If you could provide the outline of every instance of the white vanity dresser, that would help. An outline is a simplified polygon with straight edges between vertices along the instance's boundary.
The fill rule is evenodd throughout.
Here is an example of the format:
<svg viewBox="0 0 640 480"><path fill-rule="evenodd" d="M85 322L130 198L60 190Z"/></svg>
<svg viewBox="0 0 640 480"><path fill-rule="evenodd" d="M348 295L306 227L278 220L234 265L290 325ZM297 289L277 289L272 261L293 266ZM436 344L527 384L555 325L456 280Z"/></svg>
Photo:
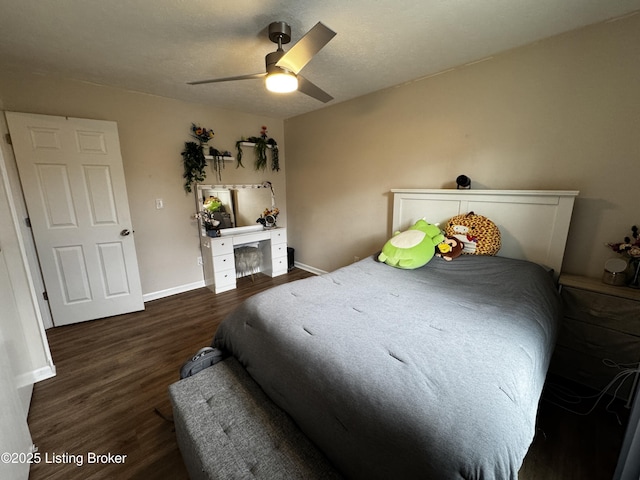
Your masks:
<svg viewBox="0 0 640 480"><path fill-rule="evenodd" d="M259 248L261 259L257 271L269 276L274 277L287 273L288 265L286 228L265 229L261 226L254 227L240 227L221 230L222 236L213 238L206 236L201 236L201 248L203 261L205 285L215 293L219 293L236 288L236 279L239 273L236 269L235 249L242 246L253 246Z"/></svg>
<svg viewBox="0 0 640 480"><path fill-rule="evenodd" d="M267 207L275 208L275 195L270 181L261 184L249 185L198 185L196 191L196 203L198 212L203 213L206 201L213 196L222 206L227 215L229 227L220 228L218 237L208 237L202 214L199 221L200 241L205 285L215 293L236 289L236 278L260 272L273 278L288 272L287 235L286 228L273 227L268 229L255 221Z"/></svg>

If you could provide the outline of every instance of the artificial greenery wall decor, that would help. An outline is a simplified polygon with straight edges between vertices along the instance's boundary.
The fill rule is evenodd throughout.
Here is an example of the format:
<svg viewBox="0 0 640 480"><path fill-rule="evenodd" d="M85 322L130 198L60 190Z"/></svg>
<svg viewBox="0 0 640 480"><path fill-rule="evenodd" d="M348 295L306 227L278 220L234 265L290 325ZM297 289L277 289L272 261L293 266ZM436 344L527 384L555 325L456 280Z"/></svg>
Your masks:
<svg viewBox="0 0 640 480"><path fill-rule="evenodd" d="M271 171L280 171L279 162L279 154L276 140L267 136L267 126L262 126L260 136L255 137L243 138L236 142L237 158L237 167L244 166L242 163L243 154L242 147L244 143L250 143L254 144L253 148L256 156L255 165L255 170L265 170L267 166L267 151L271 150Z"/></svg>
<svg viewBox="0 0 640 480"><path fill-rule="evenodd" d="M222 152L208 145L208 141L215 136L214 131L192 123L190 136L200 143L190 142L185 142L185 150L181 153L183 158L184 172L183 176L185 180L184 188L186 192L191 192L193 182L203 182L206 177L206 173L205 169L207 165L206 159L206 155L213 157L213 161L212 165L215 172L217 180L221 181L221 171L224 167L224 161L225 157L231 157L231 153L227 151Z"/></svg>
<svg viewBox="0 0 640 480"><path fill-rule="evenodd" d="M192 184L195 182L203 182L206 177L206 173L205 169L207 164L203 151L202 146L194 142L185 142L185 149L181 153L183 158L184 172L183 177L185 180L184 187L186 192L192 192Z"/></svg>
<svg viewBox="0 0 640 480"><path fill-rule="evenodd" d="M213 147L209 147L209 153L213 158L213 162L212 164L218 181L222 181L221 174L221 170L225 168L224 161L225 157L231 157L231 153L227 151L221 152Z"/></svg>

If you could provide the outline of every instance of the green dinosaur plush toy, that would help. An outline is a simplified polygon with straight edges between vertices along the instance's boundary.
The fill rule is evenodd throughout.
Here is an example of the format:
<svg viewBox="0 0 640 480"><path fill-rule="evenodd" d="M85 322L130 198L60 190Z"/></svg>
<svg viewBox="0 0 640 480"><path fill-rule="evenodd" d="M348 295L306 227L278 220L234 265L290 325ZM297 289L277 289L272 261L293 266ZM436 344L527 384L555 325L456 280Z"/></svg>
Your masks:
<svg viewBox="0 0 640 480"><path fill-rule="evenodd" d="M392 238L387 241L378 257L378 260L394 267L405 269L415 269L423 266L431 260L435 253L437 245L444 241L445 237L441 231L436 225L430 224L423 219L417 221L414 225L407 230L402 232L396 232Z"/></svg>

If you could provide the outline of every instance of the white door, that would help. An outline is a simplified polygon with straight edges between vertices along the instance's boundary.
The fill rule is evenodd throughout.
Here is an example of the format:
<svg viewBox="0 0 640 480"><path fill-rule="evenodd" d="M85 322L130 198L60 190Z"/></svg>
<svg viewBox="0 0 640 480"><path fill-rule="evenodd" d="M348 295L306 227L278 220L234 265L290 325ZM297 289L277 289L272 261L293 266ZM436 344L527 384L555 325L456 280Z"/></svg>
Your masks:
<svg viewBox="0 0 640 480"><path fill-rule="evenodd" d="M120 314L144 309L117 127L115 122L8 112L7 120L54 323L58 326Z"/></svg>

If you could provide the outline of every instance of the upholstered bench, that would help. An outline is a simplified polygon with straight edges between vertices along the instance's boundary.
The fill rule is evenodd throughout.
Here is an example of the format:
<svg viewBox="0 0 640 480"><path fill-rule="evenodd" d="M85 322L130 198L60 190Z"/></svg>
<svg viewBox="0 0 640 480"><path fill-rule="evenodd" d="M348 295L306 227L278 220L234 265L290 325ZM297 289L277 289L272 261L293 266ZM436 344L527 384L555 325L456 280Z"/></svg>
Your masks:
<svg viewBox="0 0 640 480"><path fill-rule="evenodd" d="M233 357L228 358L190 377L173 384L168 388L172 403L177 441L191 480L206 479L336 479L341 477L316 447L307 439L288 415L272 403L260 388Z"/></svg>

